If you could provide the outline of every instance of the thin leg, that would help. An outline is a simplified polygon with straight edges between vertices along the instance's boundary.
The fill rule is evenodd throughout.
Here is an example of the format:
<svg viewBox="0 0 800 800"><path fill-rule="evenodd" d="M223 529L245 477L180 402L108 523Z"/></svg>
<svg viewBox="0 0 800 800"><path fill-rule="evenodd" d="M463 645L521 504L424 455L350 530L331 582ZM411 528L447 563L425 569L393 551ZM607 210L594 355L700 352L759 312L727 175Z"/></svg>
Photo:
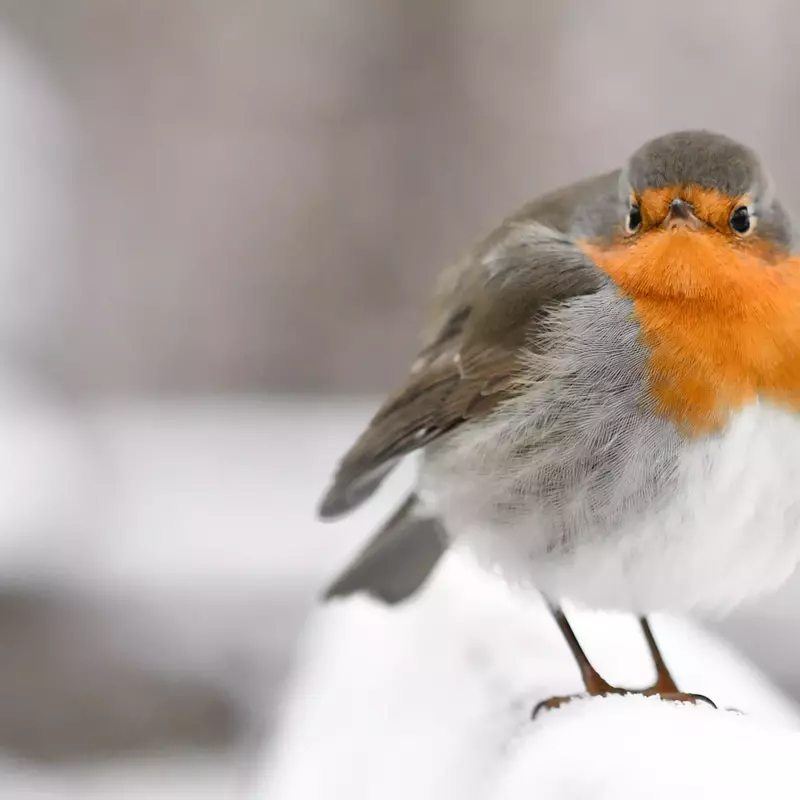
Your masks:
<svg viewBox="0 0 800 800"><path fill-rule="evenodd" d="M548 606L564 637L579 667L583 681L587 691L591 695L600 695L615 691L613 687L602 678L592 665L582 648L570 624L560 606L548 602Z"/></svg>
<svg viewBox="0 0 800 800"><path fill-rule="evenodd" d="M652 630L646 617L642 616L639 620L644 635L657 672L657 678L656 682L651 689L652 693L666 694L679 693L678 688L666 665L653 634Z"/></svg>
<svg viewBox="0 0 800 800"><path fill-rule="evenodd" d="M624 691L616 688L607 683L594 668L583 650L561 607L548 601L548 606L566 641L577 663L588 695L593 696L599 696L611 694L624 694ZM535 718L543 709L554 709L571 700L571 696L556 696L540 702L534 709L531 718Z"/></svg>
<svg viewBox="0 0 800 800"><path fill-rule="evenodd" d="M654 685L640 693L647 695L658 695L663 699L695 702L702 701L713 707L717 707L707 696L699 694L686 694L679 690L664 660L647 619L643 616L638 618L657 672L657 678Z"/></svg>

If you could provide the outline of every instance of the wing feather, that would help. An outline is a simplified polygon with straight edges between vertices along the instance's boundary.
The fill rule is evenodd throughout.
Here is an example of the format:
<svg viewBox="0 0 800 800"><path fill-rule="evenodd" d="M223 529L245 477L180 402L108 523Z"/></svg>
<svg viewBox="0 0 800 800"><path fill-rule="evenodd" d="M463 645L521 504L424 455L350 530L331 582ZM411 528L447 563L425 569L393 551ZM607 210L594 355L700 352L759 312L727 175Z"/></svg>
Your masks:
<svg viewBox="0 0 800 800"><path fill-rule="evenodd" d="M598 290L605 277L575 243L555 231L538 226L510 226L500 244L494 241L488 253L477 253L470 265L473 274L463 280L459 294L450 301L455 310L444 317L437 334L416 359L405 382L382 405L360 437L342 459L318 512L322 518L335 518L355 508L370 496L400 459L447 434L469 420L487 414L515 391L515 379L527 349L536 347L536 338L548 309L571 298Z"/></svg>

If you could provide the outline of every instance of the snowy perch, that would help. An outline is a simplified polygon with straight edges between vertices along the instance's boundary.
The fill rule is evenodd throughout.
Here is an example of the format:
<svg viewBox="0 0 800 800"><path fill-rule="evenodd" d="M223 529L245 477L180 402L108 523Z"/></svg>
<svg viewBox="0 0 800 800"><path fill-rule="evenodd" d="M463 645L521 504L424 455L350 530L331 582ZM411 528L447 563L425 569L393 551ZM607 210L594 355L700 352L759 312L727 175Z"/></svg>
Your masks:
<svg viewBox="0 0 800 800"><path fill-rule="evenodd" d="M669 618L655 618L656 632L669 666L682 689L709 695L721 709L663 702L654 698L628 697L580 701L530 720L530 710L542 698L581 690L576 666L547 610L509 592L501 583L483 575L460 554L450 554L423 596L405 606L392 610L362 598L322 609L309 628L298 674L289 696L274 745L264 758L258 800L523 800L630 798L795 798L800 796L800 776L794 764L800 748L800 720L791 705L737 654L697 627ZM608 615L573 613L576 630L600 673L619 686L642 687L653 681L646 650L634 620Z"/></svg>
<svg viewBox="0 0 800 800"><path fill-rule="evenodd" d="M561 713L552 715L537 729L532 728L513 742L495 770L496 780L481 796L493 800L528 800L532 797L607 800L626 798L726 798L797 798L800 787L795 758L800 736L796 730L713 709L666 703L653 698L615 698L562 708Z"/></svg>

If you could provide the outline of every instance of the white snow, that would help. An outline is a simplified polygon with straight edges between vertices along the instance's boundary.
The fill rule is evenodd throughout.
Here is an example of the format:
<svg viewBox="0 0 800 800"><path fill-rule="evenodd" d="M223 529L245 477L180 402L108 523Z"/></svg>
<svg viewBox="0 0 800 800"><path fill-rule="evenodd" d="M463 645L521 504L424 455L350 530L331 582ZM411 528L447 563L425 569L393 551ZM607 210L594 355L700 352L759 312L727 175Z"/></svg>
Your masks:
<svg viewBox="0 0 800 800"><path fill-rule="evenodd" d="M800 782L796 767L796 754L800 738L797 733L764 725L736 715L667 704L653 698L614 698L585 707L566 707L562 713L550 715L538 729L531 727L529 732L512 743L507 754L499 761L496 784L485 796L497 800L548 800L555 798L598 800L629 798L668 799L681 798L797 798Z"/></svg>
<svg viewBox="0 0 800 800"><path fill-rule="evenodd" d="M683 798L751 797L756 786L760 797L798 796L800 782L789 753L800 746L800 720L790 702L734 651L694 625L665 617L655 618L655 632L679 686L712 697L721 710L636 697L582 700L529 721L530 710L541 698L581 690L577 668L543 604L511 593L500 582L481 573L464 555L450 554L425 595L405 606L391 610L365 599L348 600L319 612L307 631L300 669L285 708L282 731L265 760L256 796L263 800L373 800L510 800L518 798L654 798L682 793ZM623 616L571 611L580 637L598 669L613 683L643 687L653 679L646 651L633 621Z"/></svg>

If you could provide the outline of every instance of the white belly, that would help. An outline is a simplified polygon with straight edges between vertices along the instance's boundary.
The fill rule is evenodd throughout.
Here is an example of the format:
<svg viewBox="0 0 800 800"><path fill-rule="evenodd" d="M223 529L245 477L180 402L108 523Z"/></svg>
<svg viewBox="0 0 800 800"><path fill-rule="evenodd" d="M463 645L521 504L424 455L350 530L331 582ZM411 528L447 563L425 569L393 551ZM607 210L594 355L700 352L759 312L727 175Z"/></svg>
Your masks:
<svg viewBox="0 0 800 800"><path fill-rule="evenodd" d="M515 496L514 511L508 511L508 486L499 475L503 463L493 464L486 438L508 432L508 420L482 431L480 447L463 437L423 466L420 484L422 499L434 506L453 538L469 546L487 567L499 570L510 582L533 586L555 600L567 599L596 608L616 608L644 613L659 609L724 611L755 595L776 588L791 574L800 558L800 417L765 405L754 405L739 413L721 437L681 445L675 458L676 486L662 501L621 514L612 531L593 524L591 513L571 506L569 514L587 521L563 547L552 536L558 522L553 511ZM578 495L574 503L589 503Z"/></svg>

